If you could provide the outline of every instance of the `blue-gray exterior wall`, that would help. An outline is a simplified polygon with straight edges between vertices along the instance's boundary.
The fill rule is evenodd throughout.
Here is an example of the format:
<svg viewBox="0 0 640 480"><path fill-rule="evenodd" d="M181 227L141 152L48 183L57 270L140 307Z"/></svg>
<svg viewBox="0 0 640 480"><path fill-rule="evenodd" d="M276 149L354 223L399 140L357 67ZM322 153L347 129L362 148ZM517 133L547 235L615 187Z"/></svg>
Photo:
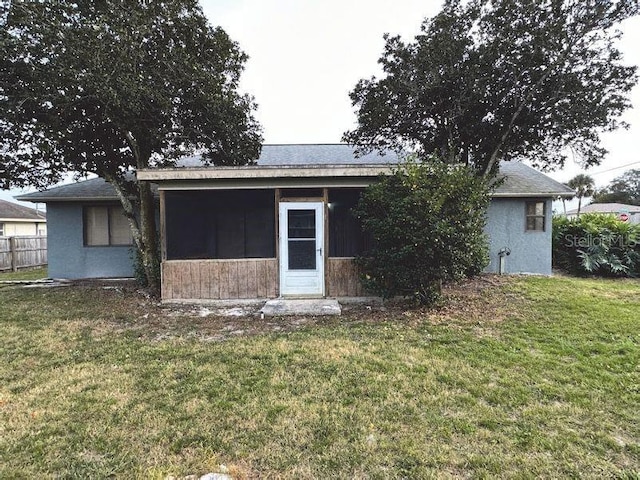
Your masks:
<svg viewBox="0 0 640 480"><path fill-rule="evenodd" d="M548 275L552 274L552 229L551 218L552 210L551 199L545 199L493 198L488 209L486 231L489 237L489 248L490 262L485 271L498 274L499 268L499 257L498 252L505 247L511 250L511 254L505 258L505 268L504 273L524 273ZM545 201L545 232L526 231L526 202L532 200Z"/></svg>
<svg viewBox="0 0 640 480"><path fill-rule="evenodd" d="M82 205L77 203L55 203L51 202L47 204L48 236L48 277L70 279L95 278L132 277L134 273L131 255L131 246L84 247Z"/></svg>

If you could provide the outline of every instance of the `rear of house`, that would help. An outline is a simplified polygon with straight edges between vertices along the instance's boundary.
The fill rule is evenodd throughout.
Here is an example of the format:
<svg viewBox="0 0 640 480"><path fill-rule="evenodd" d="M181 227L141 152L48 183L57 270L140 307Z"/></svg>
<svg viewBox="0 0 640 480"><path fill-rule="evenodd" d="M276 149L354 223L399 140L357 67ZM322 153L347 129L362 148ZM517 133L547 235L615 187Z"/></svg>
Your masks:
<svg viewBox="0 0 640 480"><path fill-rule="evenodd" d="M132 239L128 223L112 187L103 180L96 178L79 182L21 196L20 199L47 203L48 231L48 273L50 277L67 279L133 277Z"/></svg>
<svg viewBox="0 0 640 480"><path fill-rule="evenodd" d="M138 171L138 178L152 182L157 186L159 226L162 249L162 296L165 301L290 297L356 297L365 295L352 259L366 249L368 240L349 211L357 203L361 190L381 176L390 173L400 160L393 152L386 155L372 154L356 159L352 148L346 145L265 145L256 166L238 167L202 167L199 159L186 159L179 168ZM32 201L47 201L49 217L50 276L70 278L128 276L133 274L130 234L112 190L100 178L22 197ZM490 272L502 268L505 273L551 274L551 202L553 197L571 193L565 187L521 163L506 163L500 172L507 178L496 191L488 212L487 231L490 241Z"/></svg>

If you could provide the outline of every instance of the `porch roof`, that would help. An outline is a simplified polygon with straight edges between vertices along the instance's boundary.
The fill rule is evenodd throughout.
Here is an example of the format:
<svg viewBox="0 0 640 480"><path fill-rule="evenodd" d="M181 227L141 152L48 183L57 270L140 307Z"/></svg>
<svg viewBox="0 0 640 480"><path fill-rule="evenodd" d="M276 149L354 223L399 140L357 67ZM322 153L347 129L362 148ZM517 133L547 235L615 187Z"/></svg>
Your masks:
<svg viewBox="0 0 640 480"><path fill-rule="evenodd" d="M244 166L216 167L178 168L145 169L138 171L137 176L138 180L145 180L153 182L167 180L208 180L231 179L247 179L259 177L264 178L306 178L310 177L325 178L340 176L363 177L373 177L383 174L391 173L392 165L309 165L305 166L293 165L284 166Z"/></svg>
<svg viewBox="0 0 640 480"><path fill-rule="evenodd" d="M161 189L252 188L283 187L298 186L302 187L365 186L371 183L377 176L390 174L400 161L395 156L395 160L387 164L378 163L366 164L307 164L263 165L231 167L183 167L139 170L138 175L139 179L157 183ZM576 195L573 190L519 161L501 163L499 177L504 181L494 190L493 197L513 198L550 197L570 197Z"/></svg>

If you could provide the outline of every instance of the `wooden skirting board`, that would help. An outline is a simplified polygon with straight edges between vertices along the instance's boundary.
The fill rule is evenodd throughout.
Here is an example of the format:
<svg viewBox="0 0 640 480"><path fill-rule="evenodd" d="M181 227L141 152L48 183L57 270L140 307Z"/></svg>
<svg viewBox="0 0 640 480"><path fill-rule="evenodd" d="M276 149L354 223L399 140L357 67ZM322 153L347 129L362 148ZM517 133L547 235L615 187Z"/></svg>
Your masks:
<svg viewBox="0 0 640 480"><path fill-rule="evenodd" d="M171 260L162 262L162 297L164 301L211 299L216 300L239 299L274 298L279 296L278 287L278 261L274 258L264 259L203 260ZM329 297L360 297L366 295L360 281L358 272L352 258L327 258L326 292Z"/></svg>

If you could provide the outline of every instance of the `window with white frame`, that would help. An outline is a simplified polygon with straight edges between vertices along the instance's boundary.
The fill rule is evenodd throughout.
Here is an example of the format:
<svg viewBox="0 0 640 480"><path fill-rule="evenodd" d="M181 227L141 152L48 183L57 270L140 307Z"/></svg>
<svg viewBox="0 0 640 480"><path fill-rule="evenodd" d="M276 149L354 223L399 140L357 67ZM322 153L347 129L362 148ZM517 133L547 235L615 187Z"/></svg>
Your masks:
<svg viewBox="0 0 640 480"><path fill-rule="evenodd" d="M5 234L5 225L4 223L0 223L0 237L4 236Z"/></svg>
<svg viewBox="0 0 640 480"><path fill-rule="evenodd" d="M535 231L544 232L545 230L546 209L544 201L526 201L526 224L525 231Z"/></svg>
<svg viewBox="0 0 640 480"><path fill-rule="evenodd" d="M121 206L111 205L107 206L86 206L83 210L84 242L84 246L119 246L132 244L132 235L128 221Z"/></svg>

